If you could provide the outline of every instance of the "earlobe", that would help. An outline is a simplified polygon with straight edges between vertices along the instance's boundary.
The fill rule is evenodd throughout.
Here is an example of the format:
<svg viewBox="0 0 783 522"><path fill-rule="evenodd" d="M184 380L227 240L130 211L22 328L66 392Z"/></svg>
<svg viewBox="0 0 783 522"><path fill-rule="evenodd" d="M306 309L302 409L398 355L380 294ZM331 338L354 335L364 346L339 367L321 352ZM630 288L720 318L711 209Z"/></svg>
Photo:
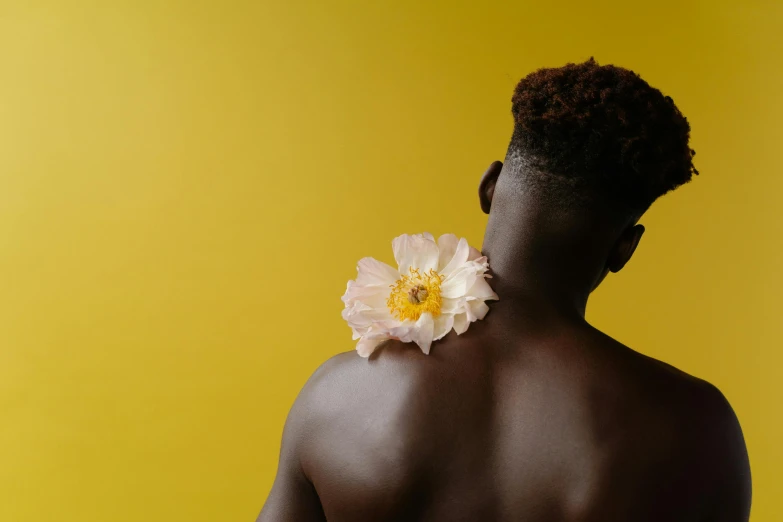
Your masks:
<svg viewBox="0 0 783 522"><path fill-rule="evenodd" d="M610 256L607 266L612 273L616 273L623 269L634 253L638 245L645 230L643 225L637 224L624 232L618 241Z"/></svg>
<svg viewBox="0 0 783 522"><path fill-rule="evenodd" d="M492 199L494 195L495 186L499 175L502 169L503 163L499 161L494 161L489 167L482 177L479 186L479 196L481 209L486 214L490 213Z"/></svg>

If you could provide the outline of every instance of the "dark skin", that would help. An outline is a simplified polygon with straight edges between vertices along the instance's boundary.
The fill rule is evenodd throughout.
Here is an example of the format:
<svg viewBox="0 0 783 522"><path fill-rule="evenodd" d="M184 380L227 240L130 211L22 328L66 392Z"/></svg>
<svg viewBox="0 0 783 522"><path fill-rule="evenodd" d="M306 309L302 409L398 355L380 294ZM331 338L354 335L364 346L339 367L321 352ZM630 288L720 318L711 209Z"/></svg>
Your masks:
<svg viewBox="0 0 783 522"><path fill-rule="evenodd" d="M749 519L751 489L749 464L742 433L734 412L722 394L710 384L627 348L589 325L584 318L587 298L609 272L619 272L632 256L644 231L635 215L623 221L607 215L554 211L523 187L513 173L495 161L482 178L479 192L481 208L490 215L482 251L488 256L499 301L491 303L489 315L458 337L453 331L425 355L414 345L389 340L367 360L350 351L332 358L314 373L296 400L285 426L277 478L258 521L266 522L505 521L548 522L741 522Z"/></svg>

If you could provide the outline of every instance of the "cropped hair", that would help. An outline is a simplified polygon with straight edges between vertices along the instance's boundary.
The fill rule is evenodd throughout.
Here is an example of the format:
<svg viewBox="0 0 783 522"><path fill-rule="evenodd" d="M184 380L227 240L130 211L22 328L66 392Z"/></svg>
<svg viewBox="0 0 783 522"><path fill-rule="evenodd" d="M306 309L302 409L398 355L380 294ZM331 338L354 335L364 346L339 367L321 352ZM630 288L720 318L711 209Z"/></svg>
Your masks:
<svg viewBox="0 0 783 522"><path fill-rule="evenodd" d="M515 88L512 99L514 128L507 159L525 163L527 173L543 192L565 204L597 198L618 208L643 212L660 196L691 180L693 174L699 174L691 161L695 153L689 146L690 125L670 97L650 85L633 71L612 65L600 65L591 58L580 64L571 63L558 68L542 68L523 78Z"/></svg>

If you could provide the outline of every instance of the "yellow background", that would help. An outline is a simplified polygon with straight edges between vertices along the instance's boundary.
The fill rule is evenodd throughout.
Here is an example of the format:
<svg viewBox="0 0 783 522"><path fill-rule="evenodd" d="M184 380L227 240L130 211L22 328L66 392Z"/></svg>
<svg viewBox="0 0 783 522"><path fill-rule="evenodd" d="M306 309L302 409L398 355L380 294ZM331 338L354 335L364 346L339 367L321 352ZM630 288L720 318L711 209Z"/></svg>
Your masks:
<svg viewBox="0 0 783 522"><path fill-rule="evenodd" d="M478 178L491 160L502 159L511 132L510 95L517 80L535 68L588 59L630 67L672 97L690 120L699 178L658 203L643 221L649 230L630 266L599 289L587 313L592 322L625 343L717 384L734 405L745 431L755 480L753 522L781 520L783 483L782 367L783 221L781 217L782 3L773 1L635 2L441 2L161 1L0 2L0 521L254 521L273 479L283 420L300 386L322 360L353 347L338 300L360 256L391 259L390 239L404 232L458 233L480 246L485 222L475 195Z"/></svg>

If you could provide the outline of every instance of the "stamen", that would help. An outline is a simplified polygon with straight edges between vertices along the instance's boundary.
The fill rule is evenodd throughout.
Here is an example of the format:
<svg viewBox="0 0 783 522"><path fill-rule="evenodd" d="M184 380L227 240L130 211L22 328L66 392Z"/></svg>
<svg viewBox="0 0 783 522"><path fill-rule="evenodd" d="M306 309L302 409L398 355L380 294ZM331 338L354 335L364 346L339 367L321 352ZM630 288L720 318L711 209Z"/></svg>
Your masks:
<svg viewBox="0 0 783 522"><path fill-rule="evenodd" d="M417 268L409 268L409 274L405 274L393 285L387 303L391 313L401 320L418 320L422 313L430 313L435 317L439 316L442 302L440 295L440 286L445 276L432 269L422 275Z"/></svg>

